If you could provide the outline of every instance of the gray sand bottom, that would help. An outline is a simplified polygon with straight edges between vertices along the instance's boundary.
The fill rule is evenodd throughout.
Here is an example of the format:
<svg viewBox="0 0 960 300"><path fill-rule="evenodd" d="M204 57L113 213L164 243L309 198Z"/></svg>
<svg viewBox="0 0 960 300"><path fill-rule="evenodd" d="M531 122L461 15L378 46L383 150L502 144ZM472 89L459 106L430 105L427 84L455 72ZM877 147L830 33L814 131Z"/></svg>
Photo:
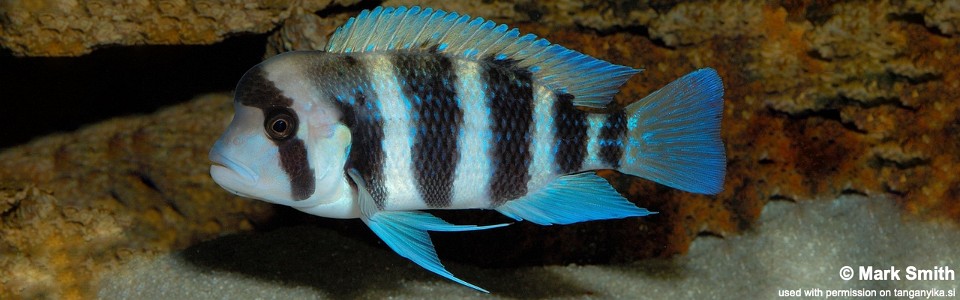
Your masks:
<svg viewBox="0 0 960 300"><path fill-rule="evenodd" d="M831 201L772 202L766 206L754 231L728 238L700 237L692 245L688 255L668 260L650 260L624 265L577 265L491 269L446 262L447 268L461 278L492 291L488 296L433 275L387 249L368 245L326 229L305 226L286 228L264 233L227 236L178 253L134 260L113 276L105 279L99 297L107 299L265 299L422 298L675 298L770 299L790 291L820 289L825 293L834 290L873 293L940 290L955 294L960 283L954 275L952 280L907 280L908 268L929 269L946 266L955 274L960 267L960 231L956 226L902 217L891 200L847 196ZM900 280L859 280L860 266L878 269L898 268ZM845 265L853 268L853 280L843 280L840 274Z"/></svg>

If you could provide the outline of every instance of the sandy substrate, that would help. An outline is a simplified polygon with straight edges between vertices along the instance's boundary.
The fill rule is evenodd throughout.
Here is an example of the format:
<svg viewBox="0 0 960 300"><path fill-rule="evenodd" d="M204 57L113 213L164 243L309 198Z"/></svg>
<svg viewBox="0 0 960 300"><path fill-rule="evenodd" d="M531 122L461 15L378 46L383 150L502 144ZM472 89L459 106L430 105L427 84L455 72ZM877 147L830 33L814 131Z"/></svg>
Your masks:
<svg viewBox="0 0 960 300"><path fill-rule="evenodd" d="M645 261L627 265L580 265L490 269L447 262L448 269L461 278L492 291L492 295L484 295L423 270L382 246L369 245L325 229L313 227L291 227L266 233L226 236L171 255L134 261L117 274L106 279L99 295L110 299L195 299L199 298L252 299L425 298L588 298L775 298L786 290L811 289L875 292L906 290L942 290L955 293L960 283L954 274L952 280L908 280L907 268L928 269L946 266L955 273L960 267L960 231L955 226L905 219L889 200L849 196L830 201L774 202L767 205L755 230L740 236L724 238L706 236L696 239L687 255L670 260ZM860 266L878 269L898 268L900 280L859 280ZM840 271L845 266L853 267L854 279L847 281L841 279Z"/></svg>

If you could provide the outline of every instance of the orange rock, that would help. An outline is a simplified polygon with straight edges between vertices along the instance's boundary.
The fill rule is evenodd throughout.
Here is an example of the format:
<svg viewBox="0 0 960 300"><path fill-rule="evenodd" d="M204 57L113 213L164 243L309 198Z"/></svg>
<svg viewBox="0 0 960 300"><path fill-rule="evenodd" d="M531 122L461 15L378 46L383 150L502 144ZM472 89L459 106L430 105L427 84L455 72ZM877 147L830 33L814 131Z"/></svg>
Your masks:
<svg viewBox="0 0 960 300"><path fill-rule="evenodd" d="M182 249L198 241L251 228L251 222L261 222L272 213L267 204L231 196L214 185L207 174L207 151L219 132L224 127L231 101L227 95L211 95L179 107L168 109L151 116L116 119L82 129L74 134L45 137L26 145L0 153L0 271L3 283L0 287L0 298L7 299L16 296L27 298L87 298L96 293L100 278L134 255L142 255Z"/></svg>
<svg viewBox="0 0 960 300"><path fill-rule="evenodd" d="M97 47L107 45L176 44L209 44L220 41L228 35L238 33L262 33L270 30L293 12L302 10L315 11L337 5L352 5L358 0L268 1L128 1L106 0L75 1L37 0L12 0L0 2L0 46L11 49L18 56L76 56L88 53Z"/></svg>

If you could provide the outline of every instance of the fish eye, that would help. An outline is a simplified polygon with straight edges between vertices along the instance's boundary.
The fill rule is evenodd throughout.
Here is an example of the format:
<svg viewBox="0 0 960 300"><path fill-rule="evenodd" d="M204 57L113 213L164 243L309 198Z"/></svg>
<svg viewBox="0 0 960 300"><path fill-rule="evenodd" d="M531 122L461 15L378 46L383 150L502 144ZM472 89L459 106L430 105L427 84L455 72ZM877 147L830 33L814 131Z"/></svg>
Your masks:
<svg viewBox="0 0 960 300"><path fill-rule="evenodd" d="M264 125L266 133L272 140L281 141L287 139L295 134L297 127L297 118L295 113L288 108L278 107L269 109L266 113L266 119Z"/></svg>

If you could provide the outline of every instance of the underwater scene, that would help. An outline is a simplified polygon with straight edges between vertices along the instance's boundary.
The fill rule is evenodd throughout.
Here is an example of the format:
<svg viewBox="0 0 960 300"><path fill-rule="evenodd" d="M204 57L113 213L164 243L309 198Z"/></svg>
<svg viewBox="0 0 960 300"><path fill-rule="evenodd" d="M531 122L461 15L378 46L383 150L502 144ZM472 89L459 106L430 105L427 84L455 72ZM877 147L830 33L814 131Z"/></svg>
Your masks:
<svg viewBox="0 0 960 300"><path fill-rule="evenodd" d="M92 1L0 0L0 299L751 299L828 298L957 299L960 239L960 3L953 1L502 1L316 0L294 1Z"/></svg>

